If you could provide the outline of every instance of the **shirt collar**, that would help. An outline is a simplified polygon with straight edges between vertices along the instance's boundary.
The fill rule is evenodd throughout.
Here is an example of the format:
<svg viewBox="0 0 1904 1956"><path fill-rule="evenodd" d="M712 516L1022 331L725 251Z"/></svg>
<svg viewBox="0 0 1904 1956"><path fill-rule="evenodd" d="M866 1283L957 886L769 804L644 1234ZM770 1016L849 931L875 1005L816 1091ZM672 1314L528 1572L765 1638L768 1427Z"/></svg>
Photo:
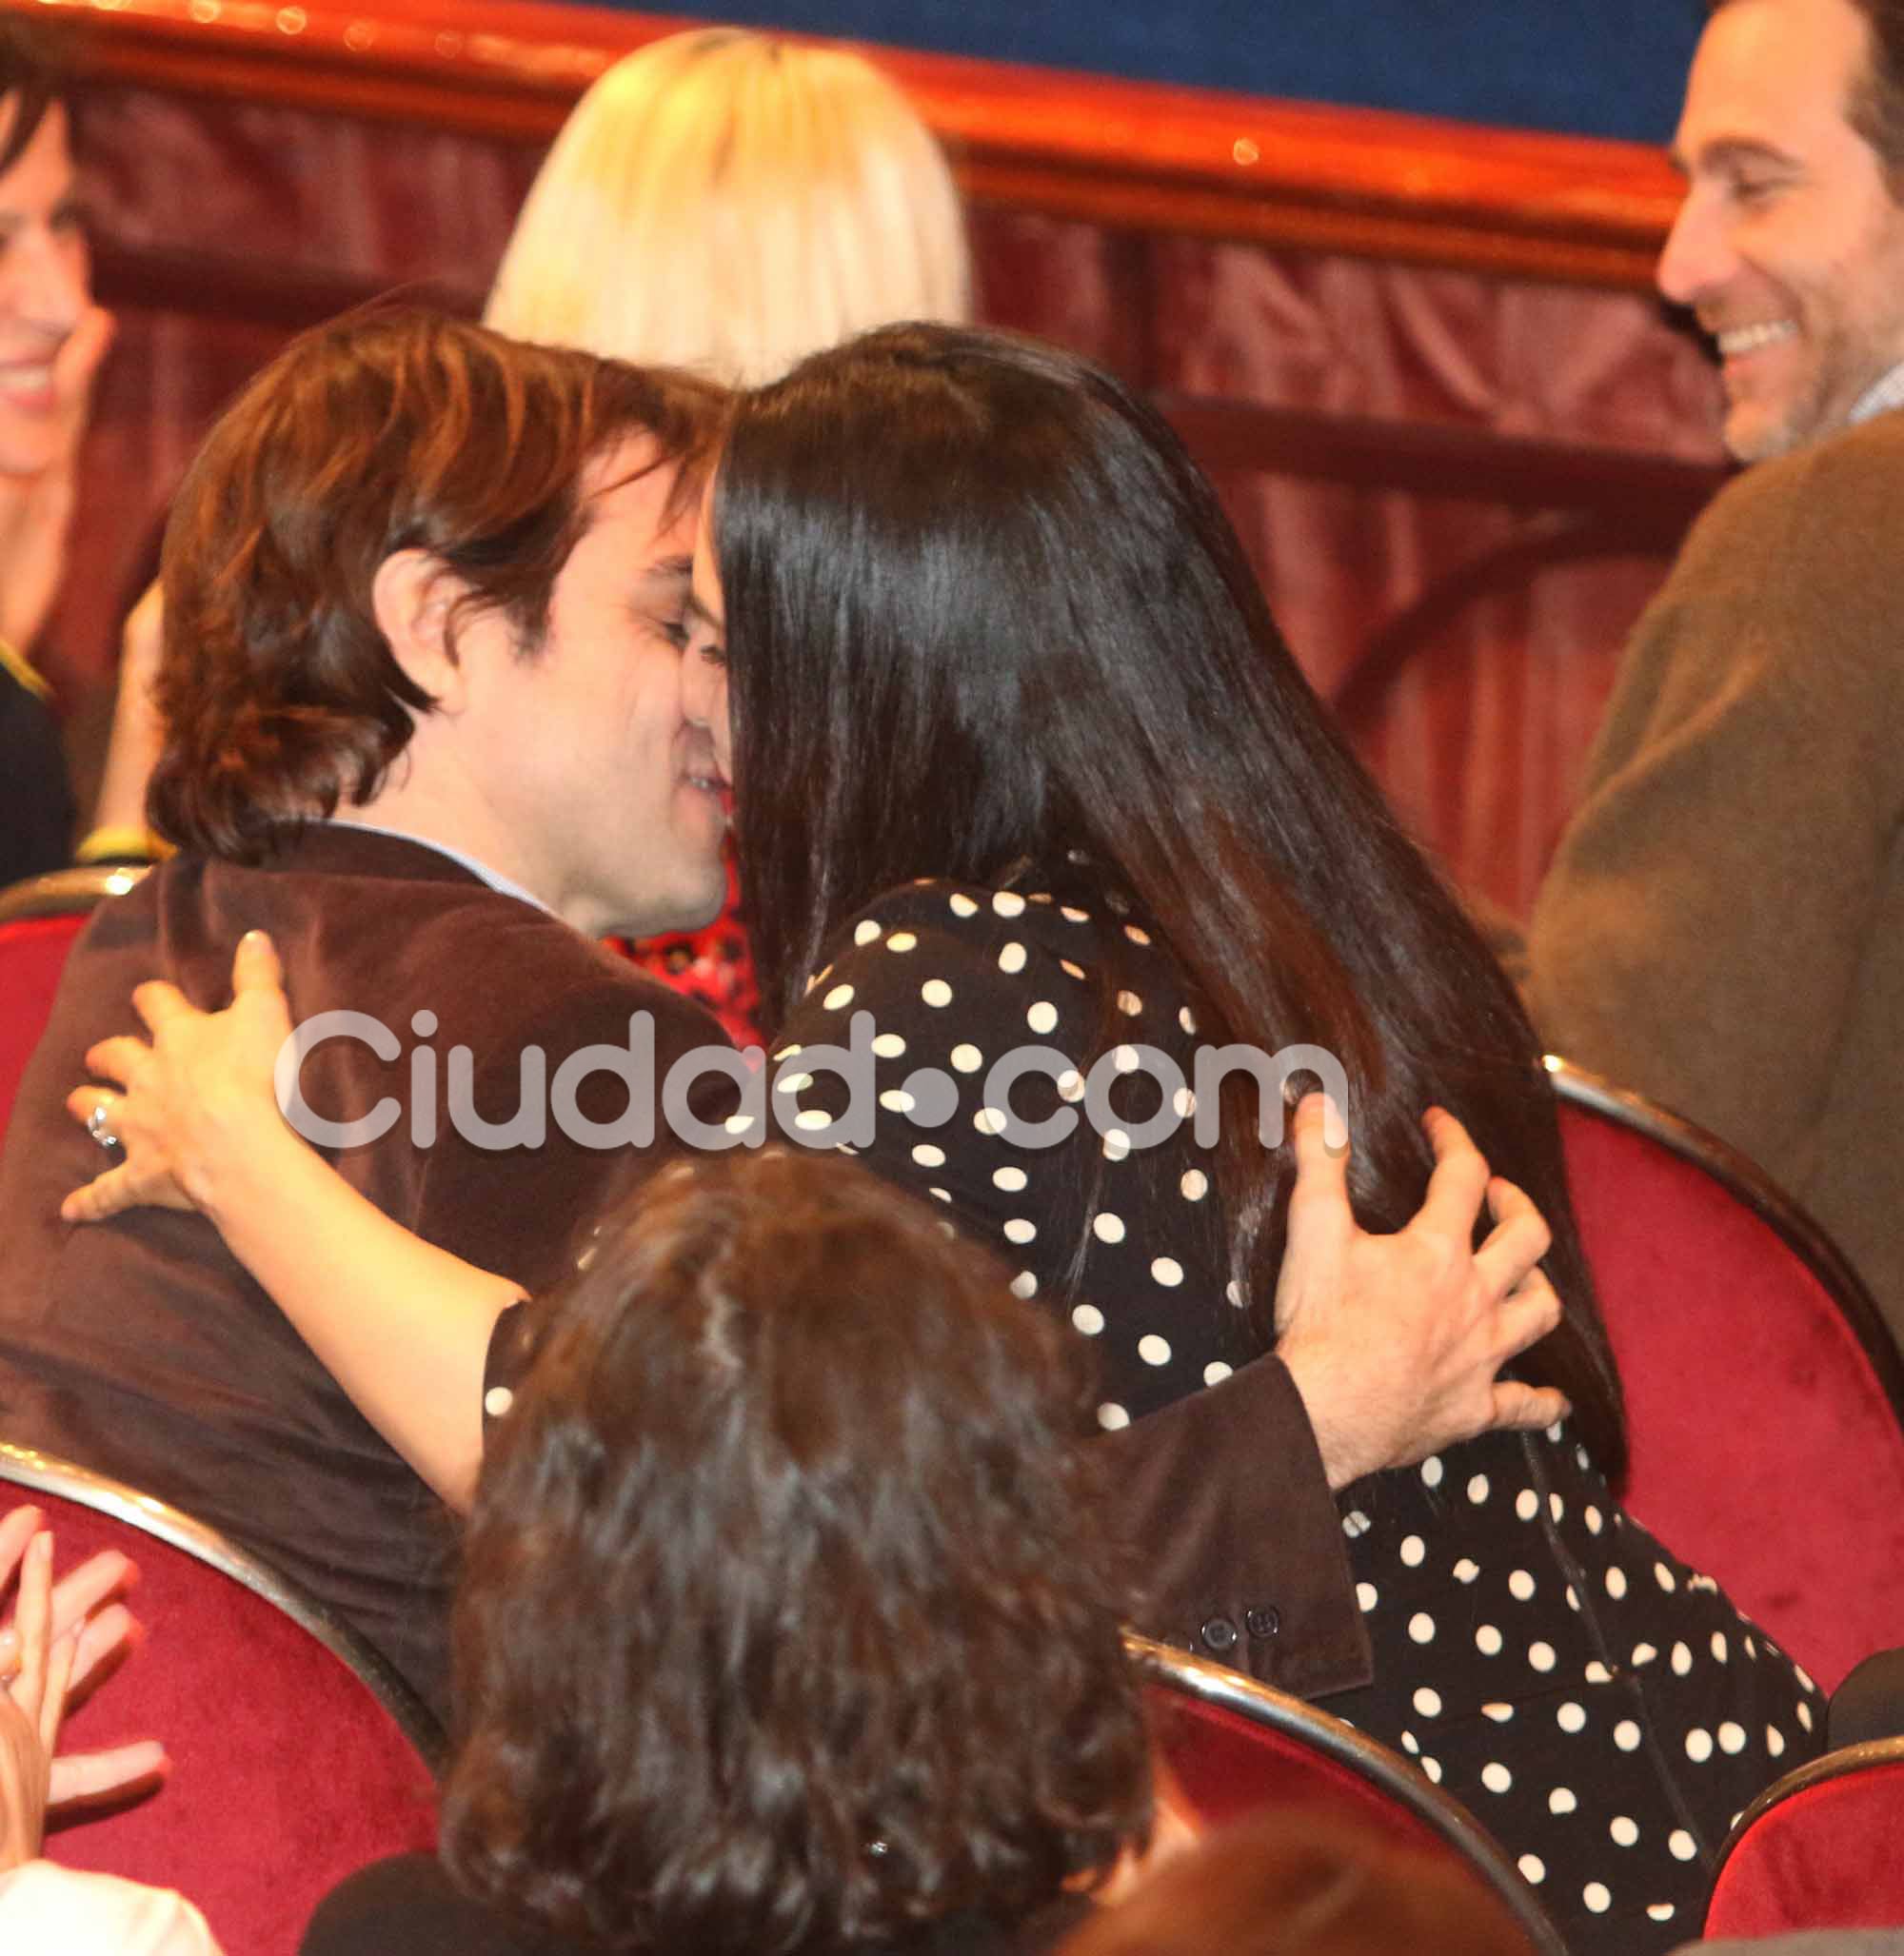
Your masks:
<svg viewBox="0 0 1904 1956"><path fill-rule="evenodd" d="M555 914L549 905L522 885L491 869L475 857L434 838L350 818L333 817L326 825L348 828L397 839L425 846L457 863L497 893L519 899L551 916Z"/></svg>
<svg viewBox="0 0 1904 1956"><path fill-rule="evenodd" d="M1900 361L1875 381L1860 395L1848 415L1848 425L1854 425L1904 405L1904 361Z"/></svg>

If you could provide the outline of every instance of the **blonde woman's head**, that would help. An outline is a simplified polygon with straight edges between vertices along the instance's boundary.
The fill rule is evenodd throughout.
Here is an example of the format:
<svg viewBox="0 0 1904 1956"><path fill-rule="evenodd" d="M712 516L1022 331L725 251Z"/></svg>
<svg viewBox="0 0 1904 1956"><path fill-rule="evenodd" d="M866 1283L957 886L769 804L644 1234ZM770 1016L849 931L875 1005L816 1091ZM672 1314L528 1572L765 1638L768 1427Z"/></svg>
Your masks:
<svg viewBox="0 0 1904 1956"><path fill-rule="evenodd" d="M870 326L903 319L963 320L970 311L970 277L960 201L940 146L898 89L860 56L843 49L797 46L743 30L716 29L671 35L620 61L594 83L563 128L526 202L490 296L485 323L509 335L640 362L691 366L725 382L750 385L776 377L803 355Z"/></svg>

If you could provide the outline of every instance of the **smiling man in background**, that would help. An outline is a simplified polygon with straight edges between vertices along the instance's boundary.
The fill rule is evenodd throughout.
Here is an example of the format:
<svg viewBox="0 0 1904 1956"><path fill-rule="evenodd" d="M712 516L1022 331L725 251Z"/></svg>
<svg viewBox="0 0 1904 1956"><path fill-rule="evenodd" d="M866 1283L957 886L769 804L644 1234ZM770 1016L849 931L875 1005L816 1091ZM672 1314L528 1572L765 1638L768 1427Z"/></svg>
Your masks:
<svg viewBox="0 0 1904 1956"><path fill-rule="evenodd" d="M1713 335L1723 365L1726 446L1751 467L1705 513L1634 638L1591 761L1583 798L1537 905L1530 937L1530 1000L1551 1048L1665 1101L1753 1156L1832 1231L1874 1291L1894 1331L1904 1332L1904 0L1717 0L1696 54L1674 150L1687 191L1658 267L1659 287Z"/></svg>

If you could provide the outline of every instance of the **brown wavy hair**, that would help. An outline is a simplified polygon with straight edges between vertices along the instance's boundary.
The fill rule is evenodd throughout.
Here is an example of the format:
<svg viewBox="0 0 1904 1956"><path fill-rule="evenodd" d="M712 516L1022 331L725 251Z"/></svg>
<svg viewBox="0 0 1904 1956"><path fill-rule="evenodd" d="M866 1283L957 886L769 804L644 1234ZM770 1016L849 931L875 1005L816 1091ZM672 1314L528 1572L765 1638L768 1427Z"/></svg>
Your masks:
<svg viewBox="0 0 1904 1956"><path fill-rule="evenodd" d="M148 795L150 825L171 841L236 860L259 860L290 824L370 799L432 700L400 667L375 620L371 586L381 564L395 552L417 547L437 560L459 587L450 627L480 609L503 613L528 656L544 638L554 583L590 519L578 486L588 463L631 437L649 442L649 466L678 471L677 507L694 494L726 396L701 379L512 342L474 326L414 308L355 314L299 336L249 384L200 448L174 503L162 551L166 642L155 693L169 734Z"/></svg>
<svg viewBox="0 0 1904 1956"><path fill-rule="evenodd" d="M1102 1872L1150 1826L1148 1754L1140 1694L1119 1639L1122 1594L1093 1525L1084 1406L1053 1329L1007 1292L1007 1274L930 1213L845 1162L773 1151L670 1167L605 1222L584 1273L551 1301L540 1353L486 1456L452 1628L460 1740L443 1800L442 1853L459 1882L488 1903L565 1935L715 1956L776 1956L886 1938L969 1909L1010 1919Z"/></svg>
<svg viewBox="0 0 1904 1956"><path fill-rule="evenodd" d="M56 106L65 109L70 118L71 107L67 100L73 49L71 29L16 17L0 20L0 101L12 100L13 117L0 145L0 174L10 171L32 140L48 113Z"/></svg>

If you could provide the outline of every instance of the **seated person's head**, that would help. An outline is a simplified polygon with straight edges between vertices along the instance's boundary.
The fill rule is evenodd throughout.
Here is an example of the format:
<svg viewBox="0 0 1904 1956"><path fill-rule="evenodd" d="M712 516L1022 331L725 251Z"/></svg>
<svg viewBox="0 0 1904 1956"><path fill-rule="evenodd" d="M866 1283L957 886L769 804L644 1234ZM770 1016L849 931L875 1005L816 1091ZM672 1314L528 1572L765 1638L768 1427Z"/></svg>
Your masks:
<svg viewBox="0 0 1904 1956"><path fill-rule="evenodd" d="M850 49L803 46L732 29L711 29L670 35L616 63L590 88L565 124L526 200L499 272L485 319L492 327L529 340L577 346L618 358L696 366L726 382L750 384L777 376L802 355L869 326L899 319L963 319L970 308L970 277L960 199L939 145L898 88Z"/></svg>
<svg viewBox="0 0 1904 1956"><path fill-rule="evenodd" d="M44 27L12 18L0 19L0 227L4 227L7 247L0 262L0 358L10 371L0 390L0 474L31 476L48 469L64 452L67 433L53 388L50 363L89 306L89 262L74 181L61 46Z"/></svg>
<svg viewBox="0 0 1904 1956"><path fill-rule="evenodd" d="M1346 1819L1283 1808L1228 1828L1150 1875L1124 1903L1098 1914L1064 1942L1058 1956L1531 1956L1531 1945L1498 1902L1446 1858L1398 1847L1382 1833Z"/></svg>
<svg viewBox="0 0 1904 1956"><path fill-rule="evenodd" d="M927 1214L842 1161L774 1151L668 1169L603 1226L581 1274L552 1302L541 1350L510 1413L492 1431L453 1628L461 1736L443 1808L445 1857L475 1893L559 1929L637 1946L764 1956L880 1936L970 1907L1011 1917L1107 1868L1150 1817L1146 1743L1138 1689L1121 1652L1119 1599L1085 1513L1081 1405L1061 1375L1055 1333L1007 1290L1005 1274Z"/></svg>
<svg viewBox="0 0 1904 1956"><path fill-rule="evenodd" d="M433 714L464 638L506 629L508 648L526 673L537 668L566 569L613 493L637 482L654 504L631 548L654 559L626 563L622 611L645 602L647 573L670 584L655 603L679 622L683 524L724 399L707 384L600 361L579 352L517 346L485 329L416 311L360 314L299 337L248 385L196 456L175 501L162 554L166 641L156 690L169 736L149 796L154 826L171 841L243 861L267 854L281 824L372 800L427 722L438 739L452 718ZM501 760L529 750L535 728L519 721L491 730ZM602 771L625 772L630 757L604 748ZM604 721L607 709L585 700L568 703Z"/></svg>

